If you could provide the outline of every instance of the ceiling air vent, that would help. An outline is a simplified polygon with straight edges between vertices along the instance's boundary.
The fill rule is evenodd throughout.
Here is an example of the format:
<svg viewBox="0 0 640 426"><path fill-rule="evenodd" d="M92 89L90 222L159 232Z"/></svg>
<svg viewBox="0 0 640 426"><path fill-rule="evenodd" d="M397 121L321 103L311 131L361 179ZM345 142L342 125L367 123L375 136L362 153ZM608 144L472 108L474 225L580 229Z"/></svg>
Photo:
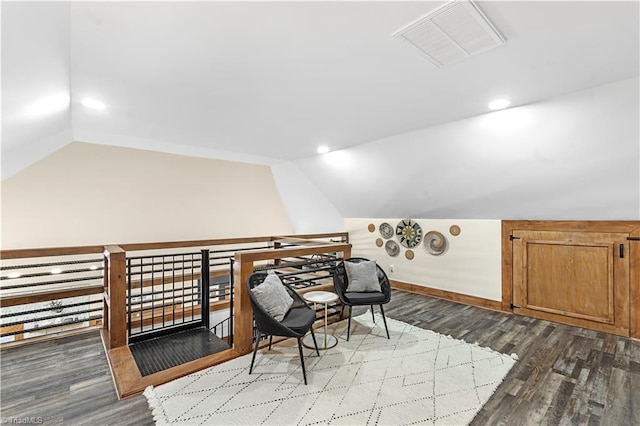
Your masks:
<svg viewBox="0 0 640 426"><path fill-rule="evenodd" d="M416 48L432 62L439 67L457 62L461 60L486 51L504 44L505 40L477 7L474 3L468 0L455 0L449 2L397 31L392 35L404 40Z"/></svg>

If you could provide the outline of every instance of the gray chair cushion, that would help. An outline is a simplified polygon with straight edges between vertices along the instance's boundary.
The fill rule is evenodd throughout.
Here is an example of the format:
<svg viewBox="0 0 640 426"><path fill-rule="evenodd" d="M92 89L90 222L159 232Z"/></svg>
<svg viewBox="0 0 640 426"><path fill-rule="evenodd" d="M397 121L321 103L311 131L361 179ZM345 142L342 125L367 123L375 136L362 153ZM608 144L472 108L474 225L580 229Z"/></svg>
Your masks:
<svg viewBox="0 0 640 426"><path fill-rule="evenodd" d="M293 300L284 287L279 277L271 270L265 279L262 283L251 290L256 300L268 314L278 321L282 321L286 314L293 304Z"/></svg>
<svg viewBox="0 0 640 426"><path fill-rule="evenodd" d="M380 292L344 292L344 298L347 303L355 304L359 305L376 304L384 303L386 299L384 293Z"/></svg>
<svg viewBox="0 0 640 426"><path fill-rule="evenodd" d="M346 292L381 292L381 287L378 280L376 267L376 263L373 259L369 261L354 263L345 261L344 264L348 280Z"/></svg>
<svg viewBox="0 0 640 426"><path fill-rule="evenodd" d="M284 318L281 322L281 324L293 330L298 333L305 332L309 326L311 324L315 321L316 317L316 313L312 310L305 307L298 308L290 309L287 313Z"/></svg>

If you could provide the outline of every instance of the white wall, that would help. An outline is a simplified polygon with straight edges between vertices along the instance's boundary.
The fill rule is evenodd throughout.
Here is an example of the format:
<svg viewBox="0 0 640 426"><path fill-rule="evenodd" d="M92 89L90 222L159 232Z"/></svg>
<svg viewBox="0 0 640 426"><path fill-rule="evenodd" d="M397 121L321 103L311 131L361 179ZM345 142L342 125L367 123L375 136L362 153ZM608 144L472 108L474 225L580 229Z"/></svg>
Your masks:
<svg viewBox="0 0 640 426"><path fill-rule="evenodd" d="M344 217L398 217L502 219L555 219L640 220L640 165L639 90L638 78L634 78L534 104L500 111L367 143L353 148L295 161L297 165Z"/></svg>
<svg viewBox="0 0 640 426"><path fill-rule="evenodd" d="M1 241L2 249L138 242L171 241L217 238L291 234L293 230L277 190L269 167L228 161L197 158L125 148L74 142L2 182L2 224Z"/></svg>
<svg viewBox="0 0 640 426"><path fill-rule="evenodd" d="M72 141L71 121L69 104L70 96L69 80L70 34L70 4L66 2L1 2L2 20L2 149L1 174L3 179L12 175L50 154Z"/></svg>
<svg viewBox="0 0 640 426"><path fill-rule="evenodd" d="M343 231L343 217L333 204L329 201L293 162L284 162L270 167L284 205L290 218L296 234L339 232Z"/></svg>
<svg viewBox="0 0 640 426"><path fill-rule="evenodd" d="M388 275L390 279L404 282L497 301L501 301L501 224L500 220L430 219L412 218L422 229L423 235L430 231L438 231L446 237L448 245L447 249L442 255L434 256L427 252L423 242L411 249L416 257L409 261L405 256L406 248L400 245L400 254L396 257L389 256L384 247L377 247L375 239L380 238L379 225L384 222L389 223L394 229L403 218L347 218L345 222L345 228L349 233L353 257L363 257L376 260ZM452 236L449 232L450 226L456 224L462 229L458 236ZM375 232L368 231L368 224L375 224ZM391 265L395 267L391 273Z"/></svg>

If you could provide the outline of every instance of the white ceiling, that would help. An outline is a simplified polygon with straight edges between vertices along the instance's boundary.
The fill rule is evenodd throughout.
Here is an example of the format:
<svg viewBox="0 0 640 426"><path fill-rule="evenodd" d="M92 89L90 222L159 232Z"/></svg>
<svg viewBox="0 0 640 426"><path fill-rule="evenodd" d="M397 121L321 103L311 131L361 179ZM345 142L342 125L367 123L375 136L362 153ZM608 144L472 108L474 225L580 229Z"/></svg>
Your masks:
<svg viewBox="0 0 640 426"><path fill-rule="evenodd" d="M507 40L502 47L439 69L390 34L445 2L75 2L70 5L70 28L59 28L70 37L70 57L58 58L52 64L67 60L72 104L71 121L74 140L139 147L201 155L224 152L267 163L313 156L318 145L325 144L335 150L488 112L487 103L497 97L510 97L516 106L636 76L639 70L639 2L520 2L476 2ZM23 62L12 62L11 52L21 47L14 37L6 57L4 41L19 33L21 25L3 26L3 92L33 96L34 83L23 76L30 75ZM85 96L97 97L109 106L103 111L88 110L78 103ZM3 110L3 146L19 143L5 138L17 133L4 132L6 117L13 112ZM12 10L3 6L3 25ZM7 104L9 108L27 103L30 99ZM46 74L46 65L39 64L40 75Z"/></svg>

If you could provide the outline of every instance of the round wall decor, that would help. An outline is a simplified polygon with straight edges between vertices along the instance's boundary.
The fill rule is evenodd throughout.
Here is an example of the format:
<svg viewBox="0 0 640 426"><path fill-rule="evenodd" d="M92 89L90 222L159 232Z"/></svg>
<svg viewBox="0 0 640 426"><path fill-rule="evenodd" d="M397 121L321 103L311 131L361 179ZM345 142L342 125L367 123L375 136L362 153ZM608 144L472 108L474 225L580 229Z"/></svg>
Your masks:
<svg viewBox="0 0 640 426"><path fill-rule="evenodd" d="M389 255L389 256L394 257L398 256L400 249L399 245L393 240L388 240L385 245L385 249Z"/></svg>
<svg viewBox="0 0 640 426"><path fill-rule="evenodd" d="M417 223L410 219L404 219L397 225L396 230L396 235L402 245L408 248L412 248L418 245L422 240L422 229Z"/></svg>
<svg viewBox="0 0 640 426"><path fill-rule="evenodd" d="M394 233L393 227L389 224L385 222L379 225L379 231L383 238L388 239L392 237Z"/></svg>
<svg viewBox="0 0 640 426"><path fill-rule="evenodd" d="M376 241L376 246L378 247L382 247L384 244L383 240L381 239L383 238L377 238Z"/></svg>
<svg viewBox="0 0 640 426"><path fill-rule="evenodd" d="M457 236L460 234L461 230L459 226L457 225L452 225L449 229L450 234L453 236Z"/></svg>
<svg viewBox="0 0 640 426"><path fill-rule="evenodd" d="M375 230L375 225L371 223L371 224L368 225L368 228L369 232L374 232Z"/></svg>
<svg viewBox="0 0 640 426"><path fill-rule="evenodd" d="M414 254L413 250L406 250L405 255L405 257L409 260L415 259L414 258L415 254Z"/></svg>
<svg viewBox="0 0 640 426"><path fill-rule="evenodd" d="M430 254L435 255L439 255L443 254L446 250L447 246L447 241L443 234L439 232L435 231L430 231L425 235L424 244L426 249Z"/></svg>

